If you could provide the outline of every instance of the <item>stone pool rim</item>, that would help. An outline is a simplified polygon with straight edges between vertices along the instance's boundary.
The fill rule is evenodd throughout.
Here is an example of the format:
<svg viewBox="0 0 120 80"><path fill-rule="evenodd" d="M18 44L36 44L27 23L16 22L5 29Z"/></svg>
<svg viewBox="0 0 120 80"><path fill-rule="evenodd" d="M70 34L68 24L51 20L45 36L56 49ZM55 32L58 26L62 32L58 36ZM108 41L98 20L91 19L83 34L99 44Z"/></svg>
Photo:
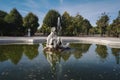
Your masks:
<svg viewBox="0 0 120 80"><path fill-rule="evenodd" d="M97 44L110 46L112 48L120 48L120 38L106 37L61 37L63 41L63 43L80 43L93 44ZM48 37L0 37L0 45L5 44L31 44L38 43L42 43L46 42L46 38Z"/></svg>

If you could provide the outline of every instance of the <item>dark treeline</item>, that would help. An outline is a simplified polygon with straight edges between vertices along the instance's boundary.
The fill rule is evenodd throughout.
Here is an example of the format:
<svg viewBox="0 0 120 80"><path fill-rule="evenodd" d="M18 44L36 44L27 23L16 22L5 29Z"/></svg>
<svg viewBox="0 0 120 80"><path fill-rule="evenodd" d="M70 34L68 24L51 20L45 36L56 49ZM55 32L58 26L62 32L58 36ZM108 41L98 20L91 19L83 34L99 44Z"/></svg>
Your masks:
<svg viewBox="0 0 120 80"><path fill-rule="evenodd" d="M108 15L106 13L102 13L98 20L96 22L96 26L92 26L89 20L84 18L82 15L78 14L75 15L77 16L72 16L66 11L61 15L58 11L54 10L49 10L45 17L44 16L43 23L40 29L38 31L37 29L39 25L38 21L38 17L34 14L32 12L28 13L25 17L22 17L20 13L19 13L17 9L14 8L8 13L4 11L0 10L0 36L23 36L27 34L29 28L31 31L31 35L35 35L33 34L37 32L43 33L43 35L48 35L50 33L51 27L56 27L57 25L57 20L59 16L61 19L61 28L62 26L61 34L59 35L66 36L81 36L88 35L86 36L97 35L106 36L119 37L120 35L120 11L118 12L118 16L113 20L111 24L109 23L110 19Z"/></svg>
<svg viewBox="0 0 120 80"><path fill-rule="evenodd" d="M70 15L66 10L61 16L60 13L58 11L54 10L49 10L45 17L43 21L43 24L40 30L38 31L43 33L43 35L48 35L50 32L51 27L56 27L57 25L57 18L60 17L61 17L61 25L62 29L61 34L63 36L78 36L83 35L81 36L88 35L94 35L98 34L102 36L105 36L103 35L108 36L119 37L120 33L120 13L119 11L118 17L114 20L113 21L110 25L109 23L109 19L110 20L108 15L106 13L102 13L100 17L96 22L96 25L98 26L92 26L89 21L90 20L85 19L82 15L78 14L75 16L70 16Z"/></svg>
<svg viewBox="0 0 120 80"><path fill-rule="evenodd" d="M23 18L20 13L19 13L17 9L14 8L8 13L4 11L0 10L0 36L22 36L26 35L26 34L29 28L30 30L31 28L31 35L35 35L34 34L37 30L38 25L39 27L38 21L38 17L34 14L30 12L31 13L29 13Z"/></svg>

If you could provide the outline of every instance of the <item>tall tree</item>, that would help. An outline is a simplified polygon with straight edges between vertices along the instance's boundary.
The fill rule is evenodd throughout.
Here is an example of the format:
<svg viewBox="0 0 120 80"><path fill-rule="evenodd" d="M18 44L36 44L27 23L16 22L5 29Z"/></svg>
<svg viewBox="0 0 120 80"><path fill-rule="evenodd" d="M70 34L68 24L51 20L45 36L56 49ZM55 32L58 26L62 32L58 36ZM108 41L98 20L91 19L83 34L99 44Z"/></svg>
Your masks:
<svg viewBox="0 0 120 80"><path fill-rule="evenodd" d="M110 37L113 31L112 30L112 25L108 25L110 26L107 26L107 36L109 36Z"/></svg>
<svg viewBox="0 0 120 80"><path fill-rule="evenodd" d="M82 33L82 26L84 18L79 14L78 14L74 17L73 18L72 23L74 27L74 31L75 35L80 35L78 34Z"/></svg>
<svg viewBox="0 0 120 80"><path fill-rule="evenodd" d="M90 28L92 28L91 24L90 24L89 20L85 19L84 19L82 27L82 30L84 34L88 35L89 33Z"/></svg>
<svg viewBox="0 0 120 80"><path fill-rule="evenodd" d="M43 24L41 28L40 29L40 33L41 31L44 35L48 35L49 34L51 30L50 31L50 27L48 27L48 26L44 24L44 26Z"/></svg>
<svg viewBox="0 0 120 80"><path fill-rule="evenodd" d="M0 10L0 19L4 19L4 18L7 14L7 12Z"/></svg>
<svg viewBox="0 0 120 80"><path fill-rule="evenodd" d="M45 17L43 21L43 25L47 25L49 27L57 27L57 21L59 16L60 18L60 15L58 11L54 10L49 10Z"/></svg>
<svg viewBox="0 0 120 80"><path fill-rule="evenodd" d="M28 29L32 30L31 31L31 35L34 35L35 31L36 32L39 25L38 21L38 17L34 14L32 12L28 13L28 14L23 20L23 26L24 26L26 30L25 30L27 34Z"/></svg>
<svg viewBox="0 0 120 80"><path fill-rule="evenodd" d="M69 26L71 22L71 17L68 12L65 11L62 16L62 21L61 19L62 23L62 35L66 35L67 31L67 29Z"/></svg>
<svg viewBox="0 0 120 80"><path fill-rule="evenodd" d="M119 10L118 17L114 20L112 21L114 22L110 25L112 26L111 29L113 36L119 37L120 31L120 12Z"/></svg>
<svg viewBox="0 0 120 80"><path fill-rule="evenodd" d="M101 33L101 35L102 37L104 33L105 34L107 26L109 25L109 18L107 14L106 13L102 13L102 15L99 20L98 19L96 23L97 25L100 29Z"/></svg>
<svg viewBox="0 0 120 80"><path fill-rule="evenodd" d="M9 24L8 31L9 29L9 34L12 35L19 35L19 34L21 31L23 27L22 26L23 23L21 14L16 10L18 9L13 8L10 12L5 18L5 21Z"/></svg>
<svg viewBox="0 0 120 80"><path fill-rule="evenodd" d="M5 23L4 19L7 14L7 13L1 10L0 11L0 35L4 35L6 28L6 21Z"/></svg>
<svg viewBox="0 0 120 80"><path fill-rule="evenodd" d="M99 31L98 27L95 26L95 27L90 28L89 33L93 35L94 37L94 34L100 34Z"/></svg>

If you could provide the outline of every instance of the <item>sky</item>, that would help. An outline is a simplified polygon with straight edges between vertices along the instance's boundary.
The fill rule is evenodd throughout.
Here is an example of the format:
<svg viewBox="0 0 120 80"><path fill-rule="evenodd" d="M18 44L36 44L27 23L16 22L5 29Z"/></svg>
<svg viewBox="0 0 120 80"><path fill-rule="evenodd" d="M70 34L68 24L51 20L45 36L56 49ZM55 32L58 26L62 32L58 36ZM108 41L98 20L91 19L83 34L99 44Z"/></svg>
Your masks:
<svg viewBox="0 0 120 80"><path fill-rule="evenodd" d="M0 10L1 10L5 11L9 13L13 8L16 8L24 18L29 12L31 12L38 16L40 25L41 27L44 18L47 13L50 9L54 9L58 11L61 15L66 11L72 16L74 16L79 13L81 15L86 19L88 19L93 26L96 26L96 21L100 18L101 14L102 13L106 12L110 18L110 23L118 16L118 12L120 9L120 0L0 0Z"/></svg>

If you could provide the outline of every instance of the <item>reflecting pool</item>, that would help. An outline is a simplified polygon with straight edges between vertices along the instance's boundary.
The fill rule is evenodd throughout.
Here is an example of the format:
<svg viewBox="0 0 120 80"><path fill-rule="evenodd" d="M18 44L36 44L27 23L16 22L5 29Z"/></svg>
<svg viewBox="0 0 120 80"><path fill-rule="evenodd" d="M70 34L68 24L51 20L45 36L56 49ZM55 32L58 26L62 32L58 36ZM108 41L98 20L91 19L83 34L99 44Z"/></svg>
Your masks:
<svg viewBox="0 0 120 80"><path fill-rule="evenodd" d="M71 43L70 46L72 48L61 52L57 51L52 52L44 51L43 49L43 45L41 44L35 44L31 45L21 44L1 45L0 46L0 80L120 80L120 48L110 48L109 46L105 46L101 45L93 44Z"/></svg>

